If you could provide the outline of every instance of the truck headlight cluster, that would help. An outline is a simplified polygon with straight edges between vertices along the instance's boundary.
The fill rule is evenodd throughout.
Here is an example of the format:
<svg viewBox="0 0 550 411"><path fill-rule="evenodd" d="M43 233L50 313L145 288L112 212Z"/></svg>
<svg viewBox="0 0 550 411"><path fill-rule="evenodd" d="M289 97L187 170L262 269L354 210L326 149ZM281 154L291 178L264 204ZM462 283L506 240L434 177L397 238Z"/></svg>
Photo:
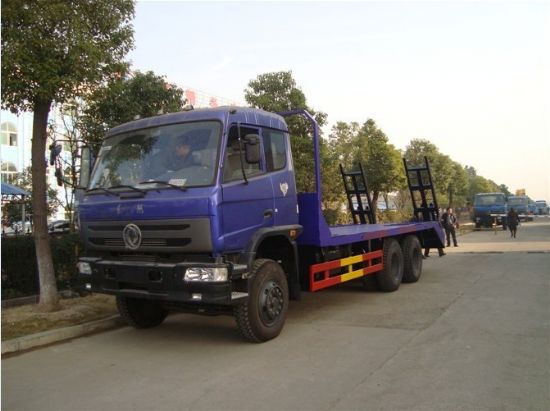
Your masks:
<svg viewBox="0 0 550 411"><path fill-rule="evenodd" d="M78 268L78 272L81 274L90 275L92 274L92 270L91 265L87 262L78 262L77 266Z"/></svg>
<svg viewBox="0 0 550 411"><path fill-rule="evenodd" d="M228 277L228 271L226 267L192 267L187 269L184 276L184 280L190 282L198 281L203 282L223 282L227 281Z"/></svg>

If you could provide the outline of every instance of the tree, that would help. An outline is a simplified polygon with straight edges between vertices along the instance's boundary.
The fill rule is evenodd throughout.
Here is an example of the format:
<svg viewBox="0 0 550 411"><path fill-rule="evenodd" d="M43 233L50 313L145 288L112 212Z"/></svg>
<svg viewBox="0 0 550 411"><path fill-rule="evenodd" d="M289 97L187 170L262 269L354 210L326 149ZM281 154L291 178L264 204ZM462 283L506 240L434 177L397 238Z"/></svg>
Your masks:
<svg viewBox="0 0 550 411"><path fill-rule="evenodd" d="M476 176L470 182L470 194L472 199L477 193L482 193L499 192L498 186L493 182L481 176Z"/></svg>
<svg viewBox="0 0 550 411"><path fill-rule="evenodd" d="M358 156L359 147L357 143L360 127L357 122L346 123L344 122L337 122L332 128L331 133L328 138L328 145L335 158L345 167L352 167Z"/></svg>
<svg viewBox="0 0 550 411"><path fill-rule="evenodd" d="M463 166L459 163L451 160L452 162L452 176L450 182L448 186L448 191L449 207L461 207L467 205L467 198L469 183L468 176L467 172Z"/></svg>
<svg viewBox="0 0 550 411"><path fill-rule="evenodd" d="M133 44L133 30L131 23L134 13L134 2L130 0L76 0L69 2L58 0L46 0L20 1L11 0L3 2L1 19L2 75L2 107L16 113L33 110L32 160L34 232L40 288L39 308L45 311L58 308L58 296L47 230L46 195L46 164L45 157L48 117L53 102L62 103L76 96L81 95L110 78L124 72L127 66L122 60Z"/></svg>
<svg viewBox="0 0 550 411"><path fill-rule="evenodd" d="M498 185L499 191L503 192L507 197L512 195L512 193L509 189L507 185L503 184Z"/></svg>
<svg viewBox="0 0 550 411"><path fill-rule="evenodd" d="M181 88L173 84L168 83L163 76L157 76L151 71L144 73L137 71L130 76L115 78L103 87L97 89L86 98L84 110L78 126L82 139L97 150L105 134L110 128L123 123L134 120L136 116L143 118L165 113L181 111L185 103L184 92Z"/></svg>
<svg viewBox="0 0 550 411"><path fill-rule="evenodd" d="M282 71L262 74L255 79L250 81L245 92L245 99L251 106L275 113L297 109L305 109L315 118L320 128L326 123L326 113L316 112L307 105L305 94L297 86L296 82L293 78L291 71ZM293 117L287 119L292 144L297 188L299 192L309 192L314 191L315 178L314 180L313 151L312 140L309 136L311 132L308 122L301 117Z"/></svg>
<svg viewBox="0 0 550 411"><path fill-rule="evenodd" d="M364 123L359 132L357 140L358 151L355 163L362 162L367 179L367 183L372 194L372 205L376 213L378 199L380 194L389 192L404 188L405 184L405 176L402 164L401 152L392 145L382 130L378 128L374 120L370 119Z"/></svg>
<svg viewBox="0 0 550 411"><path fill-rule="evenodd" d="M434 144L424 139L413 139L406 148L404 155L408 162L413 165L424 164L424 156L428 158L429 162L434 186L435 186L437 199L440 206L445 207L449 202L449 188L455 171L453 167L453 162L448 155L442 154Z"/></svg>

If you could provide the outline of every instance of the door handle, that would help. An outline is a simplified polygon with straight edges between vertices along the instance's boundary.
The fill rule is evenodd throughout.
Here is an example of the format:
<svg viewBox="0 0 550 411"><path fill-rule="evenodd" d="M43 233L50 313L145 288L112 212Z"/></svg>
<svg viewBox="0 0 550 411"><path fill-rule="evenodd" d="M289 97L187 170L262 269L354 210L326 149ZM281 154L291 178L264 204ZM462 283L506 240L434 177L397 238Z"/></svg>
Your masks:
<svg viewBox="0 0 550 411"><path fill-rule="evenodd" d="M263 215L265 220L266 219L271 218L273 215L273 209L268 209L264 210Z"/></svg>

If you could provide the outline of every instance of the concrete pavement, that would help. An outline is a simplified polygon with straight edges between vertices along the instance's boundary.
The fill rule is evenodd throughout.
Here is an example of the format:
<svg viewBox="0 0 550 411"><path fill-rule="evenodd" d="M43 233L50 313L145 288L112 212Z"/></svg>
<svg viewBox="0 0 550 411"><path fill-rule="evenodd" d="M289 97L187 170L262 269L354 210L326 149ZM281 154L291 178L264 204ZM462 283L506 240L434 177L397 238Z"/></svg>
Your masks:
<svg viewBox="0 0 550 411"><path fill-rule="evenodd" d="M275 340L259 345L244 343L239 337L232 319L228 317L200 317L181 314L172 316L159 328L138 331L127 327L47 347L2 360L2 408L12 410L174 410L232 410L236 409L289 410L300 409L323 410L371 409L456 410L546 410L550 400L550 285L548 268L550 264L550 220L522 224L516 239L508 239L508 232L474 232L459 238L459 247L449 249L446 258L433 256L424 261L424 272L418 284L405 284L395 293L364 292L359 284L347 284L313 294L306 293L302 301L291 303L288 321L282 334Z"/></svg>

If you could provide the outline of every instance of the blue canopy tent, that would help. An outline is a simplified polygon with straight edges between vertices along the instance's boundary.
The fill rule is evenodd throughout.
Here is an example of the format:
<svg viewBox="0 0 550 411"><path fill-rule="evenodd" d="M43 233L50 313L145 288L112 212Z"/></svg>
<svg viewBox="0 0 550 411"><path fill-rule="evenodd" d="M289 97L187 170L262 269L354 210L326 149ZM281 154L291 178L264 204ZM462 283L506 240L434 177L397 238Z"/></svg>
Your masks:
<svg viewBox="0 0 550 411"><path fill-rule="evenodd" d="M25 190L10 184L1 182L1 192L2 200L3 202L6 196L8 200L19 196L21 197L28 196L31 194L29 192Z"/></svg>
<svg viewBox="0 0 550 411"><path fill-rule="evenodd" d="M27 191L16 186L6 183L1 182L1 200L2 204L9 202L17 201L21 201L22 207L22 216L23 228L26 220L25 209L25 205L24 201L26 196L32 195Z"/></svg>

